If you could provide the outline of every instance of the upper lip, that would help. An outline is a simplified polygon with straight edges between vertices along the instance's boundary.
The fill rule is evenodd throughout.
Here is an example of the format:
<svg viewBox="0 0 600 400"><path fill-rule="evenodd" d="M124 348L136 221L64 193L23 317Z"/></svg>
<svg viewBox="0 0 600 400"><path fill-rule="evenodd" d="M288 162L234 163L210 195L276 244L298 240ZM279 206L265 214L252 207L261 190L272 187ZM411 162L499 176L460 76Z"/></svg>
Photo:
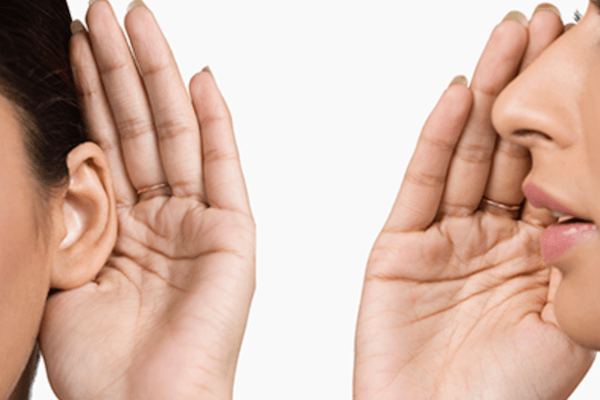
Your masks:
<svg viewBox="0 0 600 400"><path fill-rule="evenodd" d="M534 207L539 208L544 207L557 212L580 219L590 221L589 219L574 211L557 200L533 183L527 183L523 188L523 192L528 200Z"/></svg>

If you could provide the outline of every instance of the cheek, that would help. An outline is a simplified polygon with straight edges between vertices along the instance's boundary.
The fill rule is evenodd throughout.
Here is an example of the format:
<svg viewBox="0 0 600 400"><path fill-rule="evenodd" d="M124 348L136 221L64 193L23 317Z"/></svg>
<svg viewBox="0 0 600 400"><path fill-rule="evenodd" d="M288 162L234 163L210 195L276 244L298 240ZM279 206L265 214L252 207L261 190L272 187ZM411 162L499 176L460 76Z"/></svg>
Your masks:
<svg viewBox="0 0 600 400"><path fill-rule="evenodd" d="M0 399L8 395L2 392L13 387L26 363L38 331L48 289L48 282L44 257L38 240L33 208L28 206L33 201L25 196L19 200L13 191L13 197L0 199L0 359L2 363L0 370Z"/></svg>

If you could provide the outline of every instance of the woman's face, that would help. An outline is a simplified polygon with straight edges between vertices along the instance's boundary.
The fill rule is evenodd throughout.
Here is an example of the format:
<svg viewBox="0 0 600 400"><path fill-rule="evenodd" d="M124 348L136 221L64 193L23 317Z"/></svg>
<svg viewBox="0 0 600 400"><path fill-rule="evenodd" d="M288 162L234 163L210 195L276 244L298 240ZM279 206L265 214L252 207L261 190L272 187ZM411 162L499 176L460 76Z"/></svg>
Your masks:
<svg viewBox="0 0 600 400"><path fill-rule="evenodd" d="M545 231L541 238L542 254L548 263L560 269L563 275L555 301L556 316L562 329L576 341L588 347L600 349L600 237L596 231L596 224L600 219L600 8L591 2L584 18L550 45L538 58L501 93L495 104L492 115L494 125L502 137L529 148L532 158L532 168L524 183L524 192L532 204L575 215L588 223L561 223Z"/></svg>
<svg viewBox="0 0 600 400"><path fill-rule="evenodd" d="M36 338L49 286L49 261L46 253L36 208L34 188L31 175L27 167L27 159L24 149L19 123L13 114L11 104L4 98L0 96L0 288L0 399L6 399L17 382L28 359Z"/></svg>

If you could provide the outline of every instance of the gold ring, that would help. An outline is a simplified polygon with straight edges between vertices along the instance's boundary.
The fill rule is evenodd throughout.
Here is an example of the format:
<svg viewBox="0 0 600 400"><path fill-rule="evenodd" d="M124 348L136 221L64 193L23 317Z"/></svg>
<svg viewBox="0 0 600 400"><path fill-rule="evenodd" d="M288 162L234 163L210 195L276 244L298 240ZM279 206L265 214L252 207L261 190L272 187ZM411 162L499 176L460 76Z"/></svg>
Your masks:
<svg viewBox="0 0 600 400"><path fill-rule="evenodd" d="M512 212L520 210L522 208L522 204L516 205L510 205L494 201L489 199L485 197L483 197L481 201L485 203L490 206L496 207L506 211Z"/></svg>
<svg viewBox="0 0 600 400"><path fill-rule="evenodd" d="M160 184L154 185L141 188L142 189L137 190L137 194L139 195L147 192L156 190L164 188L168 188L170 186L166 183L162 183Z"/></svg>

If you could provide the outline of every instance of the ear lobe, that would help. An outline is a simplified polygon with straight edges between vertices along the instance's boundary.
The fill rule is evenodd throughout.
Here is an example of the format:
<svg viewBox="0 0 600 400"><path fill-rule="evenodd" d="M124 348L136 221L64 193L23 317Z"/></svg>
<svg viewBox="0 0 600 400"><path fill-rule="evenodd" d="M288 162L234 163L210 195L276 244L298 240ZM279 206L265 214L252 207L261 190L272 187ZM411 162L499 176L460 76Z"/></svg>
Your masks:
<svg viewBox="0 0 600 400"><path fill-rule="evenodd" d="M51 288L64 290L73 289L93 280L105 263L115 244L117 232L117 224L114 193L112 179L106 156L98 146L88 141L73 149L66 158L70 177L67 190L61 196L61 204L57 211L57 216L54 220L57 228L58 244L52 267Z"/></svg>

